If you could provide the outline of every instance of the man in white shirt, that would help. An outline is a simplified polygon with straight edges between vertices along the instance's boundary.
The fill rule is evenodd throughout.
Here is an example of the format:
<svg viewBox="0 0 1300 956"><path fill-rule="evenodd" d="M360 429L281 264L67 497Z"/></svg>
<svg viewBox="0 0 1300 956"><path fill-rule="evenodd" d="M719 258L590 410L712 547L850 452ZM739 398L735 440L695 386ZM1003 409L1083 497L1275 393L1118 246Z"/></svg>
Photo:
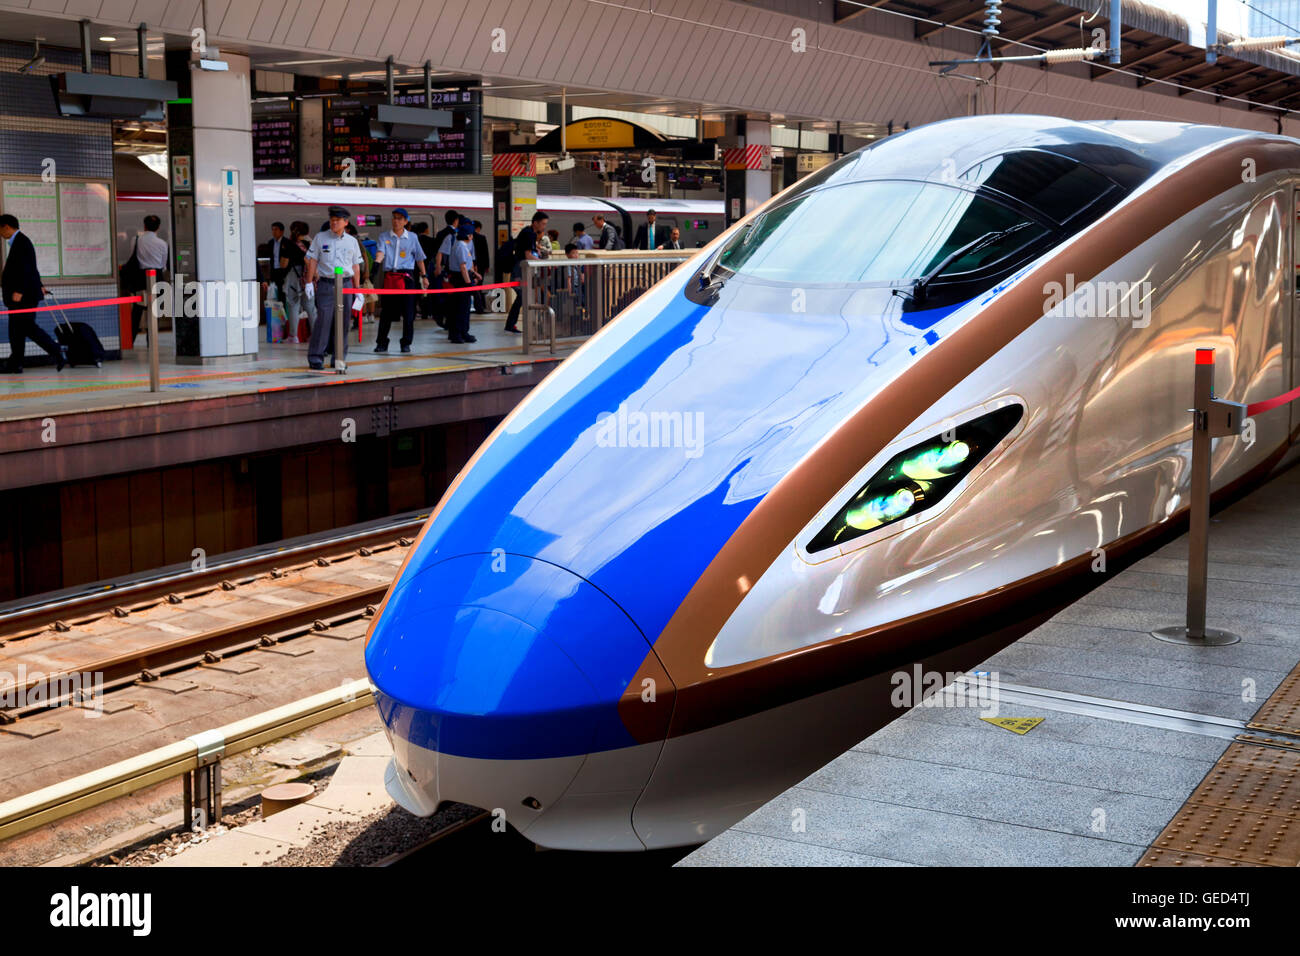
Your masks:
<svg viewBox="0 0 1300 956"><path fill-rule="evenodd" d="M318 232L306 254L304 287L312 290L307 293L316 300L317 320L311 330L308 352L309 367L315 370L323 369L325 352L329 352L339 358L334 341L334 309L335 297L342 294L342 288L360 288L360 268L363 258L358 241L346 232L350 212L345 208L332 205L329 209L329 230ZM345 331L341 356L346 357L347 344ZM336 267L344 270L343 275L336 275Z"/></svg>
<svg viewBox="0 0 1300 956"><path fill-rule="evenodd" d="M169 249L166 241L156 234L162 223L158 216L150 215L143 219L144 232L138 235L135 244L135 254L141 270L146 273L150 270L156 271L156 281L164 281L168 270ZM132 306L133 341L139 335L141 322L144 312L144 304L138 303ZM143 298L145 289L133 290Z"/></svg>

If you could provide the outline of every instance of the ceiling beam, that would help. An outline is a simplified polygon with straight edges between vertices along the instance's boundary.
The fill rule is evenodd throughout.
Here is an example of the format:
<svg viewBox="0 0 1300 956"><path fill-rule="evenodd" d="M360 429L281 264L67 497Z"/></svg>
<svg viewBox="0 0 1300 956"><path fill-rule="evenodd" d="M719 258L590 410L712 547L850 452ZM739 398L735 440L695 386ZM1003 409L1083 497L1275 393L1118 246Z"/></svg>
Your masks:
<svg viewBox="0 0 1300 956"><path fill-rule="evenodd" d="M1155 81L1170 80L1188 73L1208 67L1202 55L1189 54L1180 62L1148 73L1138 81L1138 87L1143 86Z"/></svg>
<svg viewBox="0 0 1300 956"><path fill-rule="evenodd" d="M865 4L843 2L843 0L834 0L832 13L834 25L838 25L862 15L869 9L883 6L891 0L866 0Z"/></svg>
<svg viewBox="0 0 1300 956"><path fill-rule="evenodd" d="M1172 39L1164 43L1155 45L1149 50L1139 57L1130 61L1121 64L1125 69L1136 67L1183 45L1180 40Z"/></svg>
<svg viewBox="0 0 1300 956"><path fill-rule="evenodd" d="M948 27L959 23L985 11L985 4L981 1L966 3L949 10L942 10L938 12L943 15L943 24L916 22L914 33L915 39L920 40L942 31Z"/></svg>
<svg viewBox="0 0 1300 956"><path fill-rule="evenodd" d="M1008 30L1004 31L1003 36L1008 39L1020 42L1025 42L1086 15L1082 10L1072 10L1064 14L1049 18L1039 16L1033 17L1027 22L1020 20L1015 21ZM1023 26L1029 28L1022 32L1019 28Z"/></svg>

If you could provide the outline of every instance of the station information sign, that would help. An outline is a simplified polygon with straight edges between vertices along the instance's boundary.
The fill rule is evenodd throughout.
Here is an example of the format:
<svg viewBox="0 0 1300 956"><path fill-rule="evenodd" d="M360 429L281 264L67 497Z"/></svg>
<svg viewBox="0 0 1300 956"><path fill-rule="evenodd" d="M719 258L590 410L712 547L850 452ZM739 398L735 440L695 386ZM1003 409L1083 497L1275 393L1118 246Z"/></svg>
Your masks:
<svg viewBox="0 0 1300 956"><path fill-rule="evenodd" d="M439 143L411 143L387 139L373 139L370 134L369 107L386 102L385 97L379 94L327 98L325 104L324 145L325 175L341 176L346 159L354 160L357 175L414 175L439 172L480 173L481 94L478 90L458 88L434 90L432 108L453 111L453 128L439 131ZM424 90L398 93L395 106L422 107L426 104Z"/></svg>
<svg viewBox="0 0 1300 956"><path fill-rule="evenodd" d="M295 178L299 176L299 112L297 102L292 100L253 102L253 154L255 178Z"/></svg>

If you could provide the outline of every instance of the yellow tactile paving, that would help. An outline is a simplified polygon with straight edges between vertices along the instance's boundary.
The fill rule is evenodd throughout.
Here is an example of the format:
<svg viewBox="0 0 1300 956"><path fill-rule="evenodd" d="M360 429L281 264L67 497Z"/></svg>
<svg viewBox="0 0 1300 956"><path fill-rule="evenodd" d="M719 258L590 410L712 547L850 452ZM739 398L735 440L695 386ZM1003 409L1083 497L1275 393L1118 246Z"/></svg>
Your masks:
<svg viewBox="0 0 1300 956"><path fill-rule="evenodd" d="M1218 866L1241 865L1300 866L1300 751L1285 740L1271 741L1259 735L1244 735L1229 747L1137 864L1141 866ZM1296 667L1262 706L1248 726L1264 732L1300 735L1300 666Z"/></svg>

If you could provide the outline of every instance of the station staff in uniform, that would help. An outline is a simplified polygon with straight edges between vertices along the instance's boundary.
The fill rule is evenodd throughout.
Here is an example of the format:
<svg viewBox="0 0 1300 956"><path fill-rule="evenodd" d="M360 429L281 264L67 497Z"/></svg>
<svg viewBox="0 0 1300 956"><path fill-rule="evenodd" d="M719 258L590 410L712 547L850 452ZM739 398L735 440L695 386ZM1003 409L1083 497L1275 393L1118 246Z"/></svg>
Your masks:
<svg viewBox="0 0 1300 956"><path fill-rule="evenodd" d="M360 266L364 260L358 241L346 232L350 212L341 206L330 206L328 212L328 229L320 232L315 236L305 256L306 264L304 283L316 303L317 319L312 328L308 351L309 367L318 370L323 368L325 352L336 354L337 344L333 342L335 298L344 287L360 288ZM334 270L340 266L346 273L336 279ZM347 346L345 333L342 349L346 358Z"/></svg>
<svg viewBox="0 0 1300 956"><path fill-rule="evenodd" d="M376 266L384 269L382 289L414 289L427 287L425 253L417 235L406 228L409 221L409 213L404 207L397 207L391 214L391 229L380 233L375 260ZM401 353L410 353L413 339L416 303L414 295L387 295L380 297L380 314L375 351L380 354L388 350L390 325L400 315L402 323Z"/></svg>
<svg viewBox="0 0 1300 956"><path fill-rule="evenodd" d="M5 309L24 309L38 307L43 299L44 287L38 270L37 255L31 240L19 231L19 220L11 214L0 215L0 234L7 246L3 271L0 282ZM61 349L37 323L35 312L21 312L7 316L11 351L9 359L0 369L4 373L22 373L27 339L31 339L55 359L58 372L66 365Z"/></svg>
<svg viewBox="0 0 1300 956"><path fill-rule="evenodd" d="M474 269L474 251L472 240L474 233L474 223L464 218L457 230L456 237L449 255L449 268L452 285L459 289L478 284L483 276ZM456 292L451 295L454 301L448 320L449 340L453 343L472 343L477 340L470 332L470 314L471 292Z"/></svg>

